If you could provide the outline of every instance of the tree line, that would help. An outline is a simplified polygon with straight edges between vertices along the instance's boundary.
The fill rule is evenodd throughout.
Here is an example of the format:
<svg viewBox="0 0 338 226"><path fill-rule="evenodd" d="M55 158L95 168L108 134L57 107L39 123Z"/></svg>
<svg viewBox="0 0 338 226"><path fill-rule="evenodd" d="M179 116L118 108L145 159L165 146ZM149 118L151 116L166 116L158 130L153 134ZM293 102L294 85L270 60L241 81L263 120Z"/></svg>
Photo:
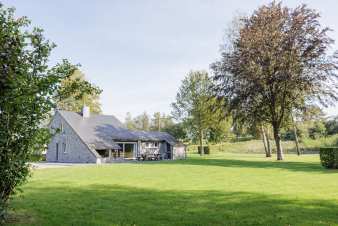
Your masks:
<svg viewBox="0 0 338 226"><path fill-rule="evenodd" d="M251 15L238 17L229 29L222 47L220 59L211 64L212 75L208 76L206 72L202 71L190 72L183 81L173 105L177 119L190 127L190 131L198 136L200 146L202 146L206 131L213 125L214 120L232 119L234 125L247 126L261 129L265 146L269 146L265 131L267 127L271 128L277 151L277 160L283 160L284 156L281 142L281 133L284 128L292 125L297 146L297 150L299 154L296 120L304 115L310 109L324 107L335 104L337 100L337 84L338 52L332 52L334 41L329 35L330 29L321 25L319 20L320 14L304 5L294 8L290 8L274 1L259 8ZM267 156L271 156L271 151L267 148Z"/></svg>

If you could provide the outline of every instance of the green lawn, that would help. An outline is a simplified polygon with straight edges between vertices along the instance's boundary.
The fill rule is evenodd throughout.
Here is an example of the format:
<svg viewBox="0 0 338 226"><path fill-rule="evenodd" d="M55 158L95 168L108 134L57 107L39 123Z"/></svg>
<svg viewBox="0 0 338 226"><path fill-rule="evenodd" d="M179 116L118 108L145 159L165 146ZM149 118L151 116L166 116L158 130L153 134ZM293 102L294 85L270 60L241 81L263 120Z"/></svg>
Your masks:
<svg viewBox="0 0 338 226"><path fill-rule="evenodd" d="M277 162L272 159L265 159L262 155L221 153L202 158L192 154L188 160L165 162L125 163L105 165L66 168L34 170L32 178L23 188L24 192L13 199L11 205L19 222L32 225L176 225L297 225L338 225L338 170L324 170L319 163L318 155L306 155L299 157L292 155L286 155L287 160L283 162Z"/></svg>

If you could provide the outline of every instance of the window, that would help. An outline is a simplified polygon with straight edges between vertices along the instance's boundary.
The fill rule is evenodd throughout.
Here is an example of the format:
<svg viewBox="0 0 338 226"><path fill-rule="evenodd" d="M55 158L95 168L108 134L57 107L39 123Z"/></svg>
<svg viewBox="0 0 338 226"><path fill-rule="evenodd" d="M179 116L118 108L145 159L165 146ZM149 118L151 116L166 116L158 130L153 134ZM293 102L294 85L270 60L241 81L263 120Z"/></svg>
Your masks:
<svg viewBox="0 0 338 226"><path fill-rule="evenodd" d="M56 161L58 161L59 149L59 143L56 143Z"/></svg>
<svg viewBox="0 0 338 226"><path fill-rule="evenodd" d="M66 153L66 144L64 143L63 142L62 147L63 153Z"/></svg>
<svg viewBox="0 0 338 226"><path fill-rule="evenodd" d="M60 127L60 133L63 134L64 132L63 122L62 124L61 122Z"/></svg>
<svg viewBox="0 0 338 226"><path fill-rule="evenodd" d="M158 147L158 142L155 142L154 145L156 147Z"/></svg>

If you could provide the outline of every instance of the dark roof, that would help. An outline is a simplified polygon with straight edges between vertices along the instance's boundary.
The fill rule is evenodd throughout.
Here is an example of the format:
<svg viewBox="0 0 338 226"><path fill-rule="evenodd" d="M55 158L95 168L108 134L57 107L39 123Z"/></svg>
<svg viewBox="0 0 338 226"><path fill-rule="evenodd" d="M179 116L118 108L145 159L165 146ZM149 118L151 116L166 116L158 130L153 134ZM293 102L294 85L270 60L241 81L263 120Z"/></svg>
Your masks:
<svg viewBox="0 0 338 226"><path fill-rule="evenodd" d="M81 114L75 112L65 111L58 111L61 115L74 130L81 138L85 142L90 146L96 149L108 149L106 148L117 149L121 147L113 141L139 141L137 140L146 141L165 141L173 145L176 143L175 138L168 133L164 132L142 131L133 131L128 129L115 117L111 115L92 115L87 118L83 118Z"/></svg>

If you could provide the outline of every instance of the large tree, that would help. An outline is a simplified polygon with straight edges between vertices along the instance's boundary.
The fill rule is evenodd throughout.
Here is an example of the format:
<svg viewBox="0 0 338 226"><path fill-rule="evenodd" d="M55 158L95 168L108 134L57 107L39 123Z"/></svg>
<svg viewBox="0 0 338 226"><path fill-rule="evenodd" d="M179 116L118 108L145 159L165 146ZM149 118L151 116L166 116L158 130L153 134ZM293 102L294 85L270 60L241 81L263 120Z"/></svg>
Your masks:
<svg viewBox="0 0 338 226"><path fill-rule="evenodd" d="M191 134L195 135L199 142L199 146L203 148L203 143L207 130L213 126L216 122L218 115L213 112L213 106L215 106L216 102L215 98L212 98L210 91L211 81L206 71L191 71L185 78L182 82L176 97L176 102L172 103L173 110L173 114L177 120L181 121L187 128ZM204 153L201 151L201 155Z"/></svg>
<svg viewBox="0 0 338 226"><path fill-rule="evenodd" d="M293 110L302 108L306 103L313 102L326 106L337 100L337 91L335 87L337 75L337 54L330 55L330 48L334 42L328 35L329 28L322 27L319 21L320 15L314 10L302 5L293 9L284 6L280 3L273 2L258 8L251 16L242 18L243 25L240 29L238 35L233 41L231 50L223 49L221 60L212 65L215 74L214 78L219 96L229 101L231 109L244 109L250 117L254 117L259 122L267 122L271 124L277 149L277 160L283 160L283 154L281 144L280 131L284 124L286 119L290 117Z"/></svg>
<svg viewBox="0 0 338 226"><path fill-rule="evenodd" d="M72 75L66 78L61 81L60 90L59 88L58 93L55 97L54 100L58 109L63 110L71 111L80 112L84 105L90 107L91 112L98 113L102 113L101 105L99 101L100 95L102 91L100 88L92 84L86 80L84 74L78 69L72 73Z"/></svg>
<svg viewBox="0 0 338 226"><path fill-rule="evenodd" d="M53 106L53 96L59 87L59 82L74 71L76 67L65 61L53 68L49 68L47 63L51 51L55 45L46 40L43 35L41 29L37 28L29 29L30 22L26 17L16 18L14 15L14 9L7 9L0 3L0 96L0 223L3 221L7 204L10 197L16 190L17 187L25 181L29 173L29 166L27 163L31 154L40 142L46 142L41 137L41 122L46 119Z"/></svg>

